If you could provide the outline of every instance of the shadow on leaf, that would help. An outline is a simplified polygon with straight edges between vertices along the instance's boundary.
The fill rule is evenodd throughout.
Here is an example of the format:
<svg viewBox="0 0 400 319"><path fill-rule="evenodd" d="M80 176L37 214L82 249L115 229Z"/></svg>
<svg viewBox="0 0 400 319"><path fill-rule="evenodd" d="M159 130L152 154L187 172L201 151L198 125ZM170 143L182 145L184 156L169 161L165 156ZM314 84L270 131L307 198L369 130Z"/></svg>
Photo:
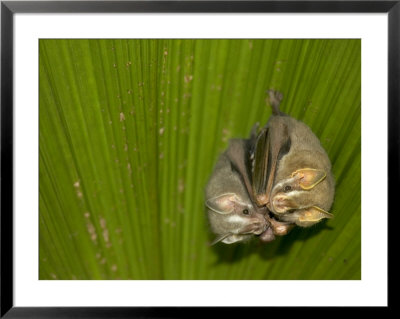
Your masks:
<svg viewBox="0 0 400 319"><path fill-rule="evenodd" d="M268 260L270 261L280 256L289 254L292 247L296 241L300 241L304 242L310 240L325 230L332 230L334 229L326 224L326 220L308 229L297 227L294 229L286 236L278 237L272 242L266 244L261 242L256 238L247 242L228 245L220 243L210 247L218 257L214 265L225 264L234 264L245 258L249 258L252 254L259 254L263 260Z"/></svg>

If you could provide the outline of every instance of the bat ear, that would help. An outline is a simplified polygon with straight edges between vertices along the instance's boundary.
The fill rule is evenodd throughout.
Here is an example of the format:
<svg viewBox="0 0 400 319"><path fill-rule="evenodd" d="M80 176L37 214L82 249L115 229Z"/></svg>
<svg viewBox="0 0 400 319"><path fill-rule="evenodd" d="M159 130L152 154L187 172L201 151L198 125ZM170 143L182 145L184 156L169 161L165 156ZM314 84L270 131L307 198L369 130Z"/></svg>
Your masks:
<svg viewBox="0 0 400 319"><path fill-rule="evenodd" d="M228 233L226 234L225 234L217 236L211 244L211 246L214 245L219 242L224 240L225 239L232 234Z"/></svg>
<svg viewBox="0 0 400 319"><path fill-rule="evenodd" d="M242 240L243 238L242 236L229 233L221 235L220 235L210 244L213 245L214 245L220 241L226 244L231 244Z"/></svg>
<svg viewBox="0 0 400 319"><path fill-rule="evenodd" d="M300 169L294 172L291 176L300 179L299 184L301 188L305 190L309 190L313 188L319 183L326 177L326 172L323 170L318 169L304 168L305 169Z"/></svg>
<svg viewBox="0 0 400 319"><path fill-rule="evenodd" d="M236 194L232 193L228 193L206 200L206 206L210 209L217 213L224 214L228 214L232 212L234 210L235 204L239 203L240 201L239 197Z"/></svg>
<svg viewBox="0 0 400 319"><path fill-rule="evenodd" d="M316 206L313 206L308 208L301 211L298 220L296 224L303 227L307 227L312 225L316 223L325 218L332 218L334 217L331 213L327 212L320 208Z"/></svg>

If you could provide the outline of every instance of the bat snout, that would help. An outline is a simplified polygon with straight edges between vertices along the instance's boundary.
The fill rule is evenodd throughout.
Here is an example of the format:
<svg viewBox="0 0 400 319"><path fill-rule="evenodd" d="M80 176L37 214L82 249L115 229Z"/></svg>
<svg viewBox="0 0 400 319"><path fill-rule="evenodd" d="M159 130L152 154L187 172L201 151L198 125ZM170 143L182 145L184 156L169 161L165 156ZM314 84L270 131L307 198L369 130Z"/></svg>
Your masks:
<svg viewBox="0 0 400 319"><path fill-rule="evenodd" d="M287 205L288 199L288 198L286 195L282 194L278 194L273 198L272 203L272 210L276 213L283 213L287 211L288 209Z"/></svg>
<svg viewBox="0 0 400 319"><path fill-rule="evenodd" d="M253 233L257 235L261 234L262 233L267 229L268 225L265 219L264 220L260 220L256 221L253 225L254 225L254 229Z"/></svg>
<svg viewBox="0 0 400 319"><path fill-rule="evenodd" d="M264 232L267 228L269 226L267 222L262 215L261 218L256 218L247 226L243 229L242 233L252 233L256 235L258 235Z"/></svg>
<svg viewBox="0 0 400 319"><path fill-rule="evenodd" d="M279 193L274 196L271 202L272 202L272 211L277 214L280 214L285 213L290 210L295 209L301 208L301 204L299 203L298 202L298 197L299 193L297 192L293 192L289 193Z"/></svg>
<svg viewBox="0 0 400 319"><path fill-rule="evenodd" d="M259 225L255 225L255 228L253 232L255 235L259 235L263 233L267 228L267 225L266 224L262 225L263 224L257 224Z"/></svg>

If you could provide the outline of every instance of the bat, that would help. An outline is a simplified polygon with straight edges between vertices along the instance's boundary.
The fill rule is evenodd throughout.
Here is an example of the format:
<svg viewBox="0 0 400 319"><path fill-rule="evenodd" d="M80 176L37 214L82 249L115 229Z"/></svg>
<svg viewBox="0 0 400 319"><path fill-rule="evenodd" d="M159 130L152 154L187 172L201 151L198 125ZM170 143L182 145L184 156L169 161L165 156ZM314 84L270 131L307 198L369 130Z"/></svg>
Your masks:
<svg viewBox="0 0 400 319"><path fill-rule="evenodd" d="M205 192L208 217L212 232L217 235L216 239L211 244L221 242L228 244L245 241L256 235L262 234L270 225L265 217L266 211L266 207L258 207L254 203L252 196L252 189L249 170L250 170L249 155L251 145L254 144L255 134L252 133L250 139L231 139L227 149L219 158L212 174L206 186Z"/></svg>
<svg viewBox="0 0 400 319"><path fill-rule="evenodd" d="M273 113L266 125L262 128L255 141L252 168L252 187L256 205L261 206L266 206L271 213L267 219L271 226L265 233L260 236L261 240L270 241L272 231L274 235L284 235L295 225L303 227L308 227L317 223L323 219L334 217L328 211L331 207L334 197L334 180L331 170L331 164L327 154L321 145L319 140L307 125L281 112L279 106L283 96L279 91L268 90L269 96L268 101L272 108Z"/></svg>

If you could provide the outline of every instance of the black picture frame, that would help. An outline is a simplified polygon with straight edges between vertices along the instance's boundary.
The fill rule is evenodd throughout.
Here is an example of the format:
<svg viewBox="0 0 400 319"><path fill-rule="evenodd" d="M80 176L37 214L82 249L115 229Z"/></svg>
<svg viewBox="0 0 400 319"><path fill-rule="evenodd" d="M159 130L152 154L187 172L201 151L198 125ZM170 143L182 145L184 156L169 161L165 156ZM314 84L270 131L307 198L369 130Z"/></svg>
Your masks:
<svg viewBox="0 0 400 319"><path fill-rule="evenodd" d="M13 21L15 13L120 13L124 12L151 13L156 12L163 13L238 12L254 13L259 12L282 13L388 13L388 161L388 225L394 227L393 216L396 212L394 201L398 193L400 128L399 122L400 80L400 1L363 1L358 1L1 1L1 282L1 318L138 318L171 318L213 315L217 316L233 314L246 317L264 315L272 316L283 310L275 307L266 309L262 307L242 308L221 308L163 307L53 307L14 307L13 298L13 135ZM295 316L308 315L309 309L292 307L288 310L297 312ZM388 244L389 250L394 241L393 232L389 230ZM388 294L388 306L379 309L390 310L392 295ZM340 308L334 308L329 310L333 316ZM322 312L326 313L326 309L317 308ZM388 252L389 266L391 260ZM390 279L387 285L390 289Z"/></svg>

